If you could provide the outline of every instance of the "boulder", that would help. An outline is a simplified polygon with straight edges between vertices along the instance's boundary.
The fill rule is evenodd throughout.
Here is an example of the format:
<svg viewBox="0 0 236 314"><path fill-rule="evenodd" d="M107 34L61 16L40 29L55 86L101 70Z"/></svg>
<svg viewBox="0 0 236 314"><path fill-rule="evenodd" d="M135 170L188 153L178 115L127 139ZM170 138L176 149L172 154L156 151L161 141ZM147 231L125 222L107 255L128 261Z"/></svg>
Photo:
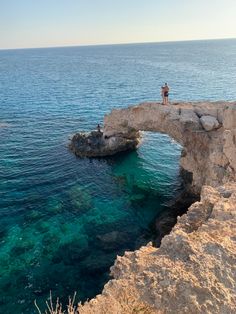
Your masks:
<svg viewBox="0 0 236 314"><path fill-rule="evenodd" d="M201 117L200 120L203 127L206 131L211 131L220 127L218 126L220 125L218 121L215 117L209 115L205 115Z"/></svg>

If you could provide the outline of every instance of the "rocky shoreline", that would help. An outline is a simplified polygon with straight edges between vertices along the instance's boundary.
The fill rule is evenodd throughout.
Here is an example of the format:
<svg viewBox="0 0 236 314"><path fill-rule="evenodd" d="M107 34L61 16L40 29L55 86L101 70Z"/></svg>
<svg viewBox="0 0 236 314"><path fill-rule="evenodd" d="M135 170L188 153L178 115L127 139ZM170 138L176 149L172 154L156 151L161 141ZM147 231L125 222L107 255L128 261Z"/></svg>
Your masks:
<svg viewBox="0 0 236 314"><path fill-rule="evenodd" d="M114 110L104 118L104 131L103 136L106 140L115 138L136 139L139 131L153 131L166 133L180 143L183 148L180 164L188 178L190 192L196 195L200 195L200 201L194 202L189 208L187 213L180 217L171 232L161 240L161 246L157 248L150 244L134 252L126 252L123 257L117 257L115 264L111 269L111 274L114 279L109 281L105 286L102 294L80 307L80 313L133 313L137 312L144 313L234 313L236 306L236 180L236 103L222 102L199 102L195 103L176 103L166 106L156 103L145 103L124 109Z"/></svg>
<svg viewBox="0 0 236 314"><path fill-rule="evenodd" d="M140 137L139 132L135 132L135 134L129 137L121 136L117 133L116 136L105 137L102 131L94 131L87 133L76 133L72 138L69 144L69 148L76 156L81 157L104 157L113 155L124 151L133 150L138 146Z"/></svg>
<svg viewBox="0 0 236 314"><path fill-rule="evenodd" d="M180 218L170 234L163 238L160 248L155 248L151 244L143 247L134 252L126 252L123 257L117 257L115 264L111 269L111 274L114 279L109 281L105 286L102 294L80 307L80 313L102 313L106 312L111 314L120 313L172 313L227 313L231 314L235 313L236 299L235 285L236 271L235 267L236 257L235 249L236 239L235 235L236 225L236 215L235 211L236 195L236 184L229 184L218 188L206 186L202 189L201 201L193 204L185 215Z"/></svg>

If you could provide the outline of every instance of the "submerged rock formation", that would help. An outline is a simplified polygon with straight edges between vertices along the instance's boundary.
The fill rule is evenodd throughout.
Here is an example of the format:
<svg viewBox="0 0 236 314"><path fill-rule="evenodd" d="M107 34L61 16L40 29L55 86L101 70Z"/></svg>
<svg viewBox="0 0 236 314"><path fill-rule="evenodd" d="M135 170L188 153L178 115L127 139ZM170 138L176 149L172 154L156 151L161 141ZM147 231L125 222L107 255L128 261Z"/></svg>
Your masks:
<svg viewBox="0 0 236 314"><path fill-rule="evenodd" d="M112 279L105 286L102 294L78 307L81 314L96 313L119 314L132 313L193 313L224 313L228 314L235 313L236 303L236 135L236 103L217 102L215 103L176 103L170 106L163 106L157 103L146 103L125 109L113 110L111 114L106 116L104 122L104 135L108 138L116 136L130 136L129 129L137 131L141 130L163 132L168 134L183 146L183 151L180 163L184 170L189 173L192 178L192 188L197 193L201 192L201 199L190 206L188 212L179 218L177 223L171 232L162 239L160 247L156 248L149 244L134 252L126 252L122 258L118 256L115 264L111 269Z"/></svg>

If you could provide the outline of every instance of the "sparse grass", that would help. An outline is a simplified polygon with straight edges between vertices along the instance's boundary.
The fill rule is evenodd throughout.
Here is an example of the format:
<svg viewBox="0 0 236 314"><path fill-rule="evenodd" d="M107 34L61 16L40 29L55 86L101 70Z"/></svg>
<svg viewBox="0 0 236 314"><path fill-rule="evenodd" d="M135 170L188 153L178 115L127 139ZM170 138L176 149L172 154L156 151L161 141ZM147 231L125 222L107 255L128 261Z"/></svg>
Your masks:
<svg viewBox="0 0 236 314"><path fill-rule="evenodd" d="M157 313L152 307L147 304L136 299L134 296L126 294L123 290L120 294L117 306L119 308L118 312L122 314L155 314ZM56 299L56 303L57 304L53 305L52 293L50 293L49 301L46 302L47 309L42 313L40 309L37 304L36 299L34 302L39 314L80 314L79 308L83 307L80 302L77 306L75 304L74 306L76 294L75 292L73 298L69 297L69 302L67 306L67 309L63 310L63 307L58 298ZM101 307L99 313L109 314L113 314L106 308L101 313ZM87 312L92 314L91 309ZM94 310L94 314L96 313ZM86 314L86 309L85 312Z"/></svg>
<svg viewBox="0 0 236 314"><path fill-rule="evenodd" d="M69 302L66 310L63 310L62 305L59 300L59 298L56 299L56 303L54 308L52 296L51 290L50 292L49 303L47 300L46 303L47 309L42 313L40 309L37 304L36 299L34 302L35 305L39 313L39 314L79 314L78 307L74 305L76 295L76 291L74 294L73 298L69 297Z"/></svg>

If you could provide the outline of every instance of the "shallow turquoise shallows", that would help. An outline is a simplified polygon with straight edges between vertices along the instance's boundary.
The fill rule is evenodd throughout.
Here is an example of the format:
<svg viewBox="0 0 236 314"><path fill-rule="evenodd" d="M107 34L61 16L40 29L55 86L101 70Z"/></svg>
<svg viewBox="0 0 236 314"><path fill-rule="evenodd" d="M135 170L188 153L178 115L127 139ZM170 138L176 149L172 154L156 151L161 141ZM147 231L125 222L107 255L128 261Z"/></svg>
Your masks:
<svg viewBox="0 0 236 314"><path fill-rule="evenodd" d="M93 129L113 107L122 107L148 100L160 100L160 86L167 81L171 88L170 99L181 100L231 100L236 99L236 40L190 42L44 49L0 51L0 292L0 313L36 313L33 303L35 298L42 309L50 291L64 301L77 290L77 300L86 300L101 292L103 286L109 277L109 269L117 254L122 254L126 250L133 250L151 239L152 233L151 225L157 215L165 209L165 204L179 192L181 182L178 175L181 147L166 135L143 133L143 144L137 151L105 159L78 159L67 150L68 139L74 132Z"/></svg>

